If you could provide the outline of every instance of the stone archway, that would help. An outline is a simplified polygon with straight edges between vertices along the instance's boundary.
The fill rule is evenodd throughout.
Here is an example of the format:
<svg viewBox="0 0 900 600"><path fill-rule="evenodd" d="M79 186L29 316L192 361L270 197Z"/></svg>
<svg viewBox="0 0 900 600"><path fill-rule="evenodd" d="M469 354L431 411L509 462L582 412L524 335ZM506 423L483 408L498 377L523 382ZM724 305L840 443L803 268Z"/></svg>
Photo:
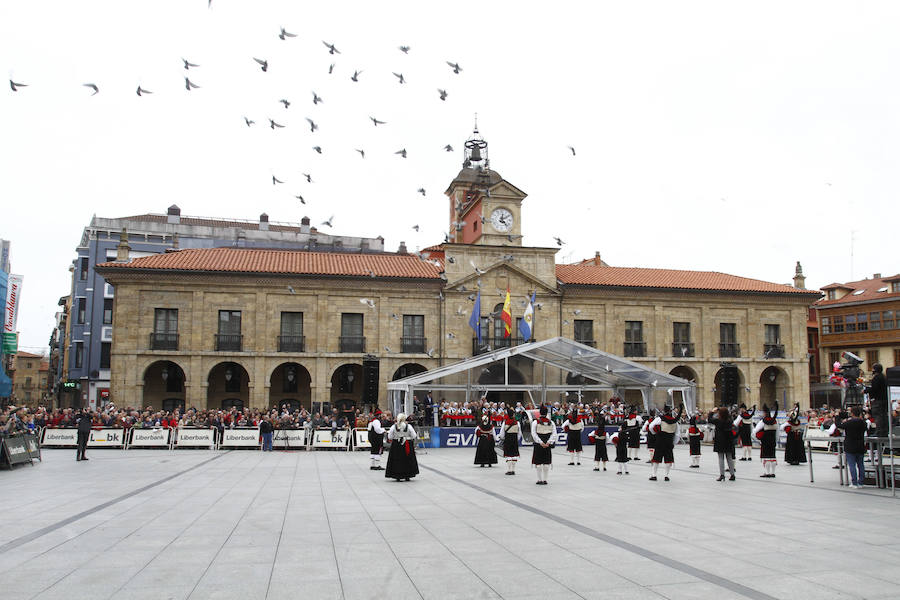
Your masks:
<svg viewBox="0 0 900 600"><path fill-rule="evenodd" d="M298 410L302 407L311 412L311 376L309 372L303 365L293 362L287 362L279 365L274 369L270 377L269 396L269 406L280 408L287 404L291 411Z"/></svg>
<svg viewBox="0 0 900 600"><path fill-rule="evenodd" d="M716 373L714 379L714 406L725 406L738 405L742 403L746 403L745 377L740 368L735 365L722 366Z"/></svg>
<svg viewBox="0 0 900 600"><path fill-rule="evenodd" d="M765 368L760 375L759 382L759 406L768 405L771 409L777 401L778 406L780 410L786 410L786 405L791 401L787 397L787 391L789 387L789 378L786 372L782 368L773 365Z"/></svg>
<svg viewBox="0 0 900 600"><path fill-rule="evenodd" d="M400 366L393 374L391 381L394 381L424 372L428 370L426 367L417 363L407 363Z"/></svg>
<svg viewBox="0 0 900 600"><path fill-rule="evenodd" d="M247 371L241 364L234 362L223 362L215 365L210 371L208 376L207 399L207 407L215 408L224 406L223 402L227 402L234 406L247 407L250 399L249 388L250 379Z"/></svg>
<svg viewBox="0 0 900 600"><path fill-rule="evenodd" d="M363 368L361 364L346 363L337 367L332 374L331 381L330 403L322 408L323 416L337 409L340 414L348 416L358 408L362 408L362 400L364 387Z"/></svg>
<svg viewBox="0 0 900 600"><path fill-rule="evenodd" d="M185 374L181 366L171 360L161 360L152 363L145 368L143 379L143 388L142 407L152 407L156 409L164 408L164 403L169 406L179 406L183 410L185 406L186 395L185 390Z"/></svg>
<svg viewBox="0 0 900 600"><path fill-rule="evenodd" d="M670 370L669 374L679 377L688 381L696 383L698 379L698 375L691 367L684 365L679 365ZM671 401L674 408L677 408L686 403L683 392L680 390L673 390L671 396Z"/></svg>

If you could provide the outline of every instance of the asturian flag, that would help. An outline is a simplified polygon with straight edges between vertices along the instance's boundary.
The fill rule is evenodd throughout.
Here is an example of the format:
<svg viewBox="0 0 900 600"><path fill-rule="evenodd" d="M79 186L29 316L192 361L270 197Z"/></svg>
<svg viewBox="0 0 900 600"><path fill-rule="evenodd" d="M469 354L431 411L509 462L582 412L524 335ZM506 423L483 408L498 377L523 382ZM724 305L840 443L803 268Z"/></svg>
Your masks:
<svg viewBox="0 0 900 600"><path fill-rule="evenodd" d="M470 326L475 332L478 344L482 345L481 318L481 305L480 290L479 290L475 301L469 323Z"/></svg>
<svg viewBox="0 0 900 600"><path fill-rule="evenodd" d="M501 319L505 325L504 330L504 338L508 338L511 337L512 329L512 318L510 304L510 292L508 287L507 290L501 314Z"/></svg>
<svg viewBox="0 0 900 600"><path fill-rule="evenodd" d="M519 324L519 330L522 336L523 341L527 342L531 340L534 328L533 325L535 292L533 292L525 310L523 317Z"/></svg>

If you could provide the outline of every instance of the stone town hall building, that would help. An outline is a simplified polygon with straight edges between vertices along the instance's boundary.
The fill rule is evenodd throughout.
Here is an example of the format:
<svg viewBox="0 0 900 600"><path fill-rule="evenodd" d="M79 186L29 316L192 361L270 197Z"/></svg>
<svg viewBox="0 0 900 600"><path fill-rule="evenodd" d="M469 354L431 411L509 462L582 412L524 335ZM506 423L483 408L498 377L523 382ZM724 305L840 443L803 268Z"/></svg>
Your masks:
<svg viewBox="0 0 900 600"><path fill-rule="evenodd" d="M125 242L120 249L121 260L97 265L97 270L116 290L111 367L111 396L119 405L219 407L230 405L264 407L287 403L313 409L386 404L386 382L526 339L503 338L499 310L507 287L511 291L514 318L522 316L525 297L536 292L535 340L564 336L696 382L698 406L705 407L728 400L753 404L775 400L808 404L807 313L819 292L720 273L608 266L597 257L574 264L555 264L557 248L522 246L523 192L489 168L486 143L476 136L467 142L466 162L448 189L449 240L420 254L382 252L362 254L251 248L184 249L129 260ZM480 347L468 322L480 288L484 339ZM529 363L511 364L510 383L530 383L535 380ZM491 384L504 373L485 368L480 381ZM555 373L561 383L579 380L576 373Z"/></svg>

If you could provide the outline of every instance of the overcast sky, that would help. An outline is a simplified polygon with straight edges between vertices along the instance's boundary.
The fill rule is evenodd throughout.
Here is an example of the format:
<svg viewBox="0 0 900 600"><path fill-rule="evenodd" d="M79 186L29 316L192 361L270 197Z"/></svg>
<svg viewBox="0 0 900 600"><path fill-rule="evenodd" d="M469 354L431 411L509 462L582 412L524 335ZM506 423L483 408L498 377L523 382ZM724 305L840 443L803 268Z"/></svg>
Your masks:
<svg viewBox="0 0 900 600"><path fill-rule="evenodd" d="M0 236L11 240L12 270L25 276L18 324L24 349L45 351L58 298L70 292L68 266L91 215L116 217L181 207L182 214L254 219L265 211L273 221L298 221L306 214L316 225L334 214L334 234L385 238L389 251L404 240L412 249L440 242L447 227L446 188L461 166L463 141L471 134L475 112L495 170L529 195L523 205L524 243L552 247L554 235L564 240L557 262L575 261L598 252L612 265L721 271L780 283L790 282L796 260L802 261L809 287L900 271L897 231L900 81L900 3L894 2L370 2L326 2L207 0L104 1L6 0L0 4L0 69L28 88L0 90L0 196L3 200ZM298 37L278 40L281 26ZM330 55L323 41L334 43L341 54ZM185 72L181 57L201 66ZM463 71L455 75L445 61L458 62ZM252 57L270 61L265 74ZM184 75L201 87L187 92ZM268 117L287 127L272 131ZM154 94L137 97L138 84ZM374 128L370 115L388 123ZM100 86L95 97L84 83ZM320 126L312 133L307 116ZM313 90L324 100L314 106ZM272 186L273 174L286 183Z"/></svg>

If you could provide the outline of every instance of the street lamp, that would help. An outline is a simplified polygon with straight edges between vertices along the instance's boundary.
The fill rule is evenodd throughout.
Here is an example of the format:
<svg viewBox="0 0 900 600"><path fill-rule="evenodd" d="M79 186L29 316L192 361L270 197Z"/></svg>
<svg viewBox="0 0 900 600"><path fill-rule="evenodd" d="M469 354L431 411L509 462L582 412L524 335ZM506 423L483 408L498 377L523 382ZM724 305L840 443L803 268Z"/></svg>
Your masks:
<svg viewBox="0 0 900 600"><path fill-rule="evenodd" d="M226 370L225 374L225 378L227 382L231 381L233 377L233 372L231 368L230 367Z"/></svg>
<svg viewBox="0 0 900 600"><path fill-rule="evenodd" d="M168 381L169 375L169 371L168 367L164 367L161 374L161 377L164 383Z"/></svg>

